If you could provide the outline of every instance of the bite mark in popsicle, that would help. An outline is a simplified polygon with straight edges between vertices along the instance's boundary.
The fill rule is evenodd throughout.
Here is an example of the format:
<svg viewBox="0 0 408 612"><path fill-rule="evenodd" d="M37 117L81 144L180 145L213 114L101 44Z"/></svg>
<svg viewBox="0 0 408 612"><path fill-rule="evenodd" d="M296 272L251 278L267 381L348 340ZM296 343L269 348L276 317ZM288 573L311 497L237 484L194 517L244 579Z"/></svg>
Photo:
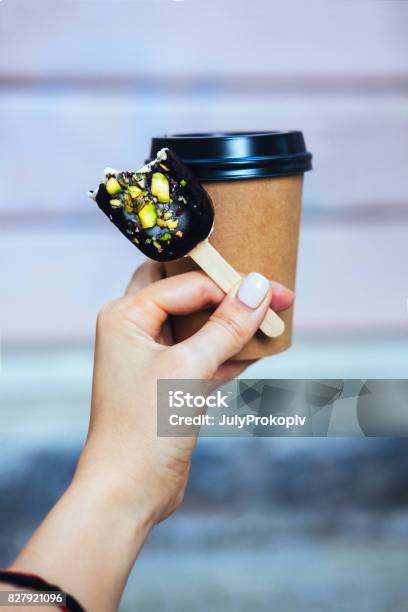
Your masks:
<svg viewBox="0 0 408 612"><path fill-rule="evenodd" d="M105 168L105 178L96 191L89 192L90 197L95 200L98 206L119 230L149 258L159 261L171 261L189 255L226 293L241 281L241 277L234 269L214 248L207 239L212 230L214 221L214 211L210 197L181 160L170 149L162 149L154 160L136 172L128 171L118 171L111 168ZM278 337L284 332L284 323L270 308L260 328L269 337Z"/></svg>

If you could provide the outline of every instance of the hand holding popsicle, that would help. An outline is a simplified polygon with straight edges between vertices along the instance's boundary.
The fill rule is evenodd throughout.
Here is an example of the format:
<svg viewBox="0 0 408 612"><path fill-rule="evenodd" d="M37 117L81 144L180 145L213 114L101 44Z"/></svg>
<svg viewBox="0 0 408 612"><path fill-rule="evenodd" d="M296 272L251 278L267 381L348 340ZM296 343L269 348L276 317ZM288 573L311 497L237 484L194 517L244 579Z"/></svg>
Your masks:
<svg viewBox="0 0 408 612"><path fill-rule="evenodd" d="M214 222L214 210L209 196L184 164L168 149L162 149L151 163L136 172L118 172L109 168L105 170L105 182L100 184L99 188L90 194L99 207L125 236L147 256L157 261L172 261L188 255L227 293L240 282L241 276L212 246L208 241ZM267 336L278 337L284 332L284 323L270 308L260 328Z"/></svg>
<svg viewBox="0 0 408 612"><path fill-rule="evenodd" d="M162 279L162 268L156 261L147 261L134 275L124 296L105 305L99 313L96 329L95 353L91 419L85 447L70 486L12 565L13 571L34 573L74 595L89 610L116 610L129 573L152 526L173 513L182 502L188 479L191 455L195 445L198 431L187 437L166 437L157 435L157 380L171 376L175 379L228 380L242 372L249 362L231 360L248 342L259 326L271 300L277 310L286 309L293 301L293 293L284 287L272 285L278 289L272 297L268 279L251 272L242 282L237 295L226 295L206 274L196 271ZM195 312L210 304L214 309L211 319L196 333L181 343L174 342L166 325L169 315Z"/></svg>

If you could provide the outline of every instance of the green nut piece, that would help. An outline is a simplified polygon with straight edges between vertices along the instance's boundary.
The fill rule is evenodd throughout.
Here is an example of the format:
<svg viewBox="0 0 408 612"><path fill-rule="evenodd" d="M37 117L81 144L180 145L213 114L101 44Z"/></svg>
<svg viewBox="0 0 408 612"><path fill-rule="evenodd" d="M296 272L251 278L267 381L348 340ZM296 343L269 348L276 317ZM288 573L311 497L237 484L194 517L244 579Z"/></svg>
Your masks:
<svg viewBox="0 0 408 612"><path fill-rule="evenodd" d="M152 194L158 198L159 202L169 202L170 200L169 186L169 182L166 176L158 172L152 174L151 189Z"/></svg>
<svg viewBox="0 0 408 612"><path fill-rule="evenodd" d="M121 172L116 177L121 186L126 188L126 187L129 183L129 179L125 172Z"/></svg>
<svg viewBox="0 0 408 612"><path fill-rule="evenodd" d="M123 198L125 205L133 207L133 201L129 193L127 192L125 192L123 196Z"/></svg>
<svg viewBox="0 0 408 612"><path fill-rule="evenodd" d="M133 182L134 181L135 181L141 186L139 187L145 188L146 184L146 180L143 174L136 174L138 173L132 175Z"/></svg>
<svg viewBox="0 0 408 612"><path fill-rule="evenodd" d="M187 181L184 179L183 178L180 182L181 187L185 187L187 185Z"/></svg>
<svg viewBox="0 0 408 612"><path fill-rule="evenodd" d="M110 205L114 208L118 208L122 206L123 203L122 200L118 199L111 199L110 201Z"/></svg>
<svg viewBox="0 0 408 612"><path fill-rule="evenodd" d="M136 186L129 186L128 189L128 191L132 199L136 199L138 197L142 194L142 189Z"/></svg>
<svg viewBox="0 0 408 612"><path fill-rule="evenodd" d="M157 212L156 207L152 204L146 204L139 212L139 218L141 222L143 228L148 229L155 226L157 221Z"/></svg>
<svg viewBox="0 0 408 612"><path fill-rule="evenodd" d="M159 239L162 241L166 241L171 239L172 237L170 233L167 232L161 236L160 237Z"/></svg>
<svg viewBox="0 0 408 612"><path fill-rule="evenodd" d="M179 220L168 220L167 223L167 227L172 230L176 229L179 223Z"/></svg>
<svg viewBox="0 0 408 612"><path fill-rule="evenodd" d="M106 190L109 195L113 196L119 194L122 190L122 189L117 179L113 177L110 177L106 183Z"/></svg>

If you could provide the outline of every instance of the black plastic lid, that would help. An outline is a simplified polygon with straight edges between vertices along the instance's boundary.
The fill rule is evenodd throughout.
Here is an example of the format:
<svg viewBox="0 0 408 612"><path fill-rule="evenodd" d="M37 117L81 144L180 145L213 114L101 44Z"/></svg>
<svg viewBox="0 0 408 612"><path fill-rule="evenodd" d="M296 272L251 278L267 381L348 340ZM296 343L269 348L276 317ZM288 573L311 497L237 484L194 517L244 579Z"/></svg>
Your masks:
<svg viewBox="0 0 408 612"><path fill-rule="evenodd" d="M312 169L312 154L307 151L302 132L298 131L252 132L199 133L181 134L153 138L151 144L150 159L154 158L159 150L163 148L169 148L178 155L200 181L219 181L293 175L299 175Z"/></svg>

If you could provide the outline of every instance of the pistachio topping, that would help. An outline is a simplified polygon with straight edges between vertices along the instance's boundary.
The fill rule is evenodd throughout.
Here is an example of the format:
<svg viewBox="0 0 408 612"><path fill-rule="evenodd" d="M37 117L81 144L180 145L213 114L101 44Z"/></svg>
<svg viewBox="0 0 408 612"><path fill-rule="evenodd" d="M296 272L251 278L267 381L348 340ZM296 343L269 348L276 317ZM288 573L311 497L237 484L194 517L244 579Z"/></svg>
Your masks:
<svg viewBox="0 0 408 612"><path fill-rule="evenodd" d="M157 221L157 212L156 208L153 203L145 205L139 212L138 214L143 228L147 229L151 228L155 226Z"/></svg>
<svg viewBox="0 0 408 612"><path fill-rule="evenodd" d="M127 172L121 172L116 175L117 180L121 186L121 187L126 188L127 188L130 182L130 177L131 173Z"/></svg>
<svg viewBox="0 0 408 612"><path fill-rule="evenodd" d="M132 185L128 187L128 191L131 197L131 198L135 199L139 196L142 195L142 189L139 187L135 185Z"/></svg>
<svg viewBox="0 0 408 612"><path fill-rule="evenodd" d="M129 192L127 192L123 194L123 199L126 205L132 207L133 207L133 201L131 196Z"/></svg>
<svg viewBox="0 0 408 612"><path fill-rule="evenodd" d="M137 171L105 169L105 175L98 188L89 194L99 207L122 233L147 256L160 261L170 261L186 255L197 243L208 235L213 218L213 211L208 197L189 170L169 149L163 149L157 154L156 158Z"/></svg>
<svg viewBox="0 0 408 612"><path fill-rule="evenodd" d="M170 201L170 193L169 182L166 176L159 172L155 172L152 176L151 187L151 191L154 196L156 196L159 201L165 203Z"/></svg>
<svg viewBox="0 0 408 612"><path fill-rule="evenodd" d="M109 195L113 196L119 194L122 190L122 188L117 179L113 177L111 177L107 180L106 185L106 191L107 191Z"/></svg>

